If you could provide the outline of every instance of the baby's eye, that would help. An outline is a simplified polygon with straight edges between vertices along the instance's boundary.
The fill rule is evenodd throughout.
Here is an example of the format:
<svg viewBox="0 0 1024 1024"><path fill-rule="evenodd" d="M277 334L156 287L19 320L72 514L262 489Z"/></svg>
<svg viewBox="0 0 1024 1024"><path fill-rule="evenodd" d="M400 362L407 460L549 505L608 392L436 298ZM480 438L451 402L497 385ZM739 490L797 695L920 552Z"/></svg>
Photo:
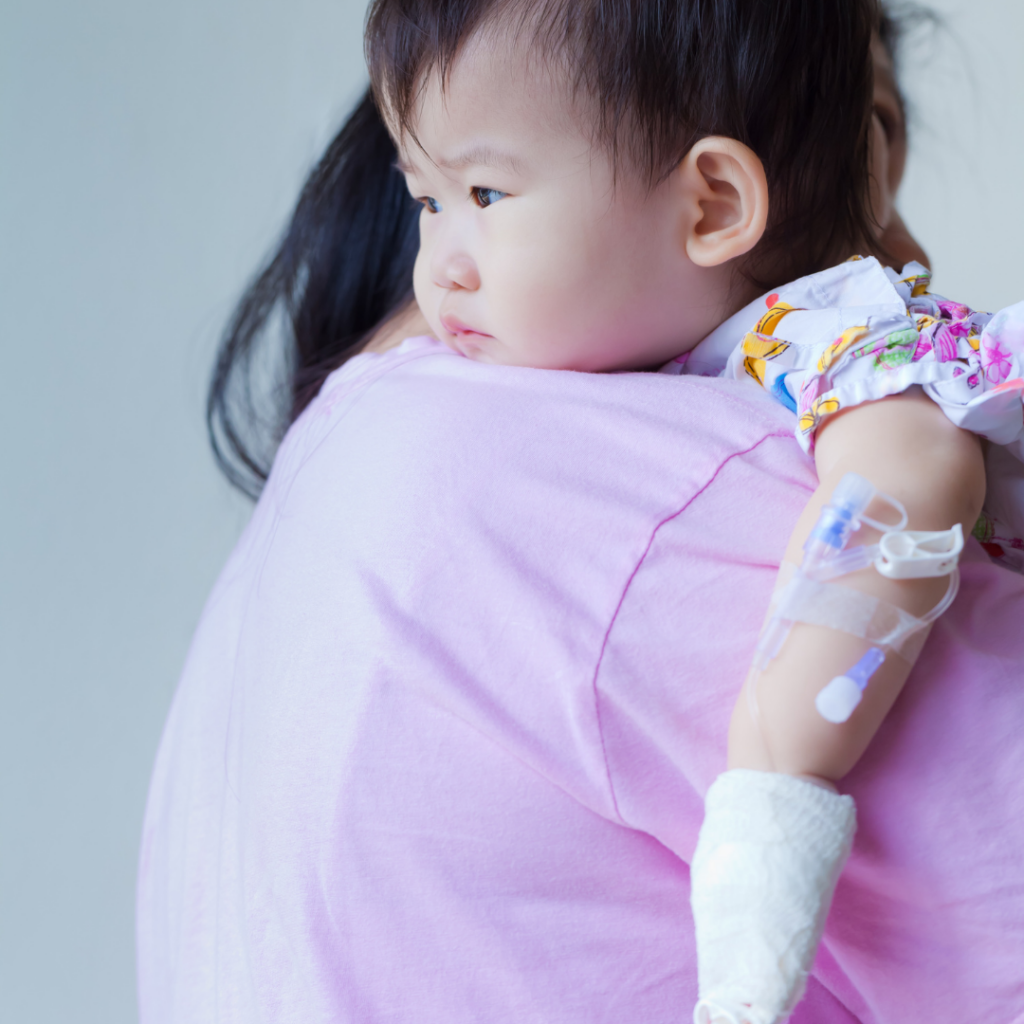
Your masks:
<svg viewBox="0 0 1024 1024"><path fill-rule="evenodd" d="M422 197L418 197L416 201L420 203L431 213L439 213L443 209L434 197L424 196Z"/></svg>
<svg viewBox="0 0 1024 1024"><path fill-rule="evenodd" d="M481 187L471 187L471 195L475 202L482 208L489 206L507 196L507 194L496 189Z"/></svg>

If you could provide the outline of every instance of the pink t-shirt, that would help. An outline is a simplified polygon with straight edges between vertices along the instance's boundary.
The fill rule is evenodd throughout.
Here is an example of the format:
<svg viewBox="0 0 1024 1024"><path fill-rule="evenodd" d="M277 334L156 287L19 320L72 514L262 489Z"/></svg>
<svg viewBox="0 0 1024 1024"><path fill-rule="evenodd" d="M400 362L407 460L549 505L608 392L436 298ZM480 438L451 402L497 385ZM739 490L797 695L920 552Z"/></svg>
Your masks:
<svg viewBox="0 0 1024 1024"><path fill-rule="evenodd" d="M696 842L705 790L725 765L726 728L790 531L816 479L792 436L792 416L751 383L653 374L602 375L477 365L424 338L386 354L358 356L335 374L285 438L268 485L202 616L157 758L142 844L137 916L142 1024L464 1024L680 1024L696 1000L696 974L687 866ZM846 789L858 800L859 829L797 1024L911 1024L918 1021L1024 1021L1024 579L991 565L972 541L957 603L938 624L904 692Z"/></svg>

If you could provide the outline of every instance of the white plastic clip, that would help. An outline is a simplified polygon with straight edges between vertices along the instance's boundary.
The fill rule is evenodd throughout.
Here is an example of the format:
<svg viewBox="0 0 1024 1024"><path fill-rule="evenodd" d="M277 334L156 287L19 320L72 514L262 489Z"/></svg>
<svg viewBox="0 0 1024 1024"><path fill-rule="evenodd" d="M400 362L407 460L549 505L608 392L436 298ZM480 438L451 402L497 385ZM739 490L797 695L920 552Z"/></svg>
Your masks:
<svg viewBox="0 0 1024 1024"><path fill-rule="evenodd" d="M890 579L912 579L950 575L957 567L959 556L965 545L961 526L958 522L950 530L933 532L917 531L893 531L884 533L879 542L879 554L874 564L879 573Z"/></svg>

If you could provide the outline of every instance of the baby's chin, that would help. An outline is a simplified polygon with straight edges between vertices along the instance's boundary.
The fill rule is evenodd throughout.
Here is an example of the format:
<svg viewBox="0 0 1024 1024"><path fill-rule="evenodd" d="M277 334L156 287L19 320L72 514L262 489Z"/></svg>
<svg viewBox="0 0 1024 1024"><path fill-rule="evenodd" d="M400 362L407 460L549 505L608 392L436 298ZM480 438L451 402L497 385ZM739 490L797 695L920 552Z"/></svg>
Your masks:
<svg viewBox="0 0 1024 1024"><path fill-rule="evenodd" d="M435 337L439 338L443 343L457 354L477 362L492 363L498 362L488 350L486 343L495 339L476 335L453 335L445 330L435 331Z"/></svg>
<svg viewBox="0 0 1024 1024"><path fill-rule="evenodd" d="M457 354L476 362L497 365L510 365L529 366L534 364L517 358L515 349L504 344L496 337L475 332L469 332L454 334L438 325L433 335Z"/></svg>
<svg viewBox="0 0 1024 1024"><path fill-rule="evenodd" d="M472 332L453 334L439 326L434 335L457 354L480 363L528 368L590 372L604 372L621 369L621 361L628 359L628 355L616 351L610 354L580 343L578 339L552 338L543 343L520 344L510 343L493 336Z"/></svg>

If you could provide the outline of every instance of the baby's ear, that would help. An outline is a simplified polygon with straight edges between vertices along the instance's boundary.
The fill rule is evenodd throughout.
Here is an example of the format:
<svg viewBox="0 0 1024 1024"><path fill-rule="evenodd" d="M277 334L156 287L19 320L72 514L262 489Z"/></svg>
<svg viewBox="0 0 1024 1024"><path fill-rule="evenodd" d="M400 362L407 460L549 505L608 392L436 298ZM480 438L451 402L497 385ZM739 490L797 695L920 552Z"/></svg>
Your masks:
<svg viewBox="0 0 1024 1024"><path fill-rule="evenodd" d="M693 146L674 173L685 213L683 220L686 254L693 263L706 267L717 266L748 252L758 243L764 233L768 214L768 188L762 162L751 149L738 141L723 137L706 137Z"/></svg>

